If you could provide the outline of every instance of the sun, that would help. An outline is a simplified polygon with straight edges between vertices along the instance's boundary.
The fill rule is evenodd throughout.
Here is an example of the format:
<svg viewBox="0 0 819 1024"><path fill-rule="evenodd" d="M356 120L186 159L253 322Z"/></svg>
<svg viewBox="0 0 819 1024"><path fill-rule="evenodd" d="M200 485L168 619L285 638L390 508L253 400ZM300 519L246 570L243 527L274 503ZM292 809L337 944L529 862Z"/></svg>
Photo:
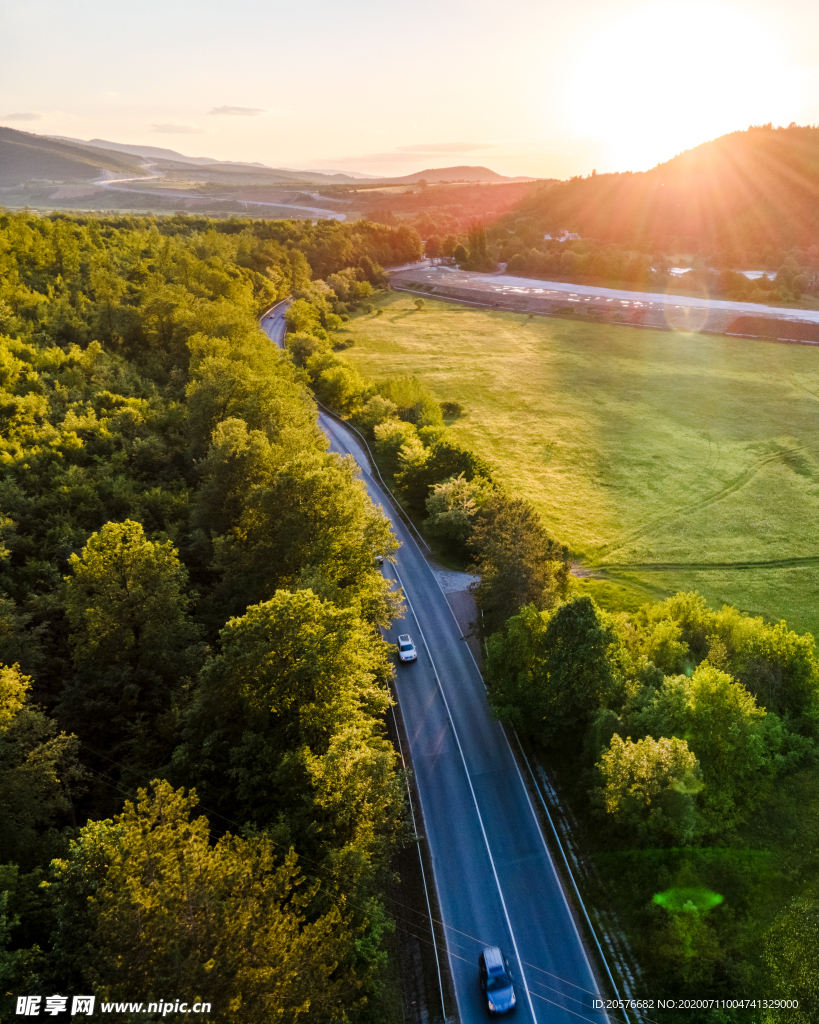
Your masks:
<svg viewBox="0 0 819 1024"><path fill-rule="evenodd" d="M753 123L790 123L798 104L796 77L784 68L771 28L754 21L745 10L700 3L666 2L642 8L595 31L578 58L567 108L573 130L605 142L610 169L642 170L702 142Z"/></svg>

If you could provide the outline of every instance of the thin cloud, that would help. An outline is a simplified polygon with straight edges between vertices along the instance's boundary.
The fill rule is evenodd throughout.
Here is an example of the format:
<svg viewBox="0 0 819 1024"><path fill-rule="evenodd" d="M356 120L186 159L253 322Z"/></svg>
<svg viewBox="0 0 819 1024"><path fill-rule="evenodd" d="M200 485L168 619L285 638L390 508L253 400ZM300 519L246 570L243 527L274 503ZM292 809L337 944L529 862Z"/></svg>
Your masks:
<svg viewBox="0 0 819 1024"><path fill-rule="evenodd" d="M397 152L418 153L427 153L431 154L438 153L466 153L476 151L501 148L495 144L483 143L452 142L448 143L418 144L410 146L395 147Z"/></svg>
<svg viewBox="0 0 819 1024"><path fill-rule="evenodd" d="M9 121L35 121L43 118L44 114L32 111L28 111L26 112L16 112L5 115L4 120Z"/></svg>
<svg viewBox="0 0 819 1024"><path fill-rule="evenodd" d="M352 155L327 159L320 158L311 162L310 167L317 169L324 167L335 169L346 166L373 168L380 167L379 174L383 175L385 168L390 169L391 173L398 174L400 168L407 168L406 173L424 168L435 169L441 166L449 166L455 163L462 163L464 159L458 160L451 157L447 163L447 155L453 152L449 150L432 152L426 149L420 150L411 148L381 152Z"/></svg>
<svg viewBox="0 0 819 1024"><path fill-rule="evenodd" d="M194 125L179 123L171 121L152 124L151 131L164 134L202 134L207 133L207 130Z"/></svg>
<svg viewBox="0 0 819 1024"><path fill-rule="evenodd" d="M239 106L224 105L220 107L214 107L208 113L212 115L243 116L253 117L262 115L268 112L265 108L245 107Z"/></svg>

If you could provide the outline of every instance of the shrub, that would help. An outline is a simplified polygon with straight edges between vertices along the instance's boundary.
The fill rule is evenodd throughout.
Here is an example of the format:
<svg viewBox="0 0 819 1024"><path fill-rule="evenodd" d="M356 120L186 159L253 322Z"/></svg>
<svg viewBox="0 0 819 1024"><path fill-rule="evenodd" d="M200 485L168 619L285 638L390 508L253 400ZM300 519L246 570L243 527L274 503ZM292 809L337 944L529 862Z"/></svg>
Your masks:
<svg viewBox="0 0 819 1024"><path fill-rule="evenodd" d="M374 426L375 446L375 454L388 474L393 475L400 469L399 454L403 446L418 436L414 425L403 421L391 419Z"/></svg>
<svg viewBox="0 0 819 1024"><path fill-rule="evenodd" d="M327 341L309 334L297 333L286 335L286 347L293 361L297 366L304 367L310 357L318 353L327 351L328 347Z"/></svg>
<svg viewBox="0 0 819 1024"><path fill-rule="evenodd" d="M360 430L369 437L373 437L375 427L390 419L394 420L397 408L391 400L380 395L373 395L354 416L353 421Z"/></svg>
<svg viewBox="0 0 819 1024"><path fill-rule="evenodd" d="M491 483L482 476L476 476L471 480L467 480L462 473L456 477L452 477L434 485L426 502L428 516L426 523L429 533L443 539L459 552L463 552L474 525L475 518L480 509L489 499L493 492Z"/></svg>
<svg viewBox="0 0 819 1024"><path fill-rule="evenodd" d="M440 405L431 397L425 396L414 404L406 417L409 421L415 423L417 427L436 426L443 426L443 417Z"/></svg>
<svg viewBox="0 0 819 1024"><path fill-rule="evenodd" d="M456 419L462 416L465 411L464 407L457 401L446 401L440 403L441 412L445 420L446 419Z"/></svg>

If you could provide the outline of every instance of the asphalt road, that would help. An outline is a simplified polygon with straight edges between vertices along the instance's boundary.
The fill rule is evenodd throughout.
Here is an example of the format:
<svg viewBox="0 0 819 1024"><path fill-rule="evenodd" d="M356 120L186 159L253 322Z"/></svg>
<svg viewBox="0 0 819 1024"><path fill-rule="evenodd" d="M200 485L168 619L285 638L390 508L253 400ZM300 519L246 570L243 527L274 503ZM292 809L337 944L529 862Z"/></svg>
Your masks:
<svg viewBox="0 0 819 1024"><path fill-rule="evenodd" d="M656 307L666 309L692 308L722 310L742 315L775 317L788 320L798 320L819 323L819 311L778 307L749 302L715 299L700 295L686 296L673 293L628 291L559 281L546 281L506 275L473 273L439 265L433 267L419 264L396 269L411 271L424 271L416 278L423 281L471 288L493 300L502 299L503 295L529 295L540 298L563 298L567 301L580 302L595 300L626 308Z"/></svg>
<svg viewBox="0 0 819 1024"><path fill-rule="evenodd" d="M154 174L137 178L99 179L94 183L99 187L113 191L120 191L148 195L155 198L160 197L195 199L199 201L220 202L240 202L247 208L248 206L298 210L312 214L314 218L325 219L346 220L346 214L324 208L278 202L272 202L257 200L244 200L233 197L222 197L189 192L151 189L143 189L127 186L130 182L162 179L160 174Z"/></svg>
<svg viewBox="0 0 819 1024"><path fill-rule="evenodd" d="M544 1024L577 1024L578 1020L603 1020L584 1004L584 996L597 991L591 968L504 731L489 712L483 680L437 580L411 532L397 514L370 471L367 458L353 432L322 412L318 421L329 438L331 451L355 457L372 500L383 508L401 545L394 564L385 563L384 573L404 589L407 614L385 635L394 643L399 633L410 633L418 651L418 661L396 667L396 690L409 742L412 764L423 815L422 833L429 848L461 1022L465 1024L487 1020L478 982L477 958L484 945L500 945L512 966L518 997L516 1020ZM275 343L282 344L284 303L263 318L262 326Z"/></svg>
<svg viewBox="0 0 819 1024"><path fill-rule="evenodd" d="M286 331L286 324L284 319L284 315L290 304L290 300L286 299L274 306L264 314L260 321L262 329L267 333L273 343L282 349L284 346L284 339Z"/></svg>

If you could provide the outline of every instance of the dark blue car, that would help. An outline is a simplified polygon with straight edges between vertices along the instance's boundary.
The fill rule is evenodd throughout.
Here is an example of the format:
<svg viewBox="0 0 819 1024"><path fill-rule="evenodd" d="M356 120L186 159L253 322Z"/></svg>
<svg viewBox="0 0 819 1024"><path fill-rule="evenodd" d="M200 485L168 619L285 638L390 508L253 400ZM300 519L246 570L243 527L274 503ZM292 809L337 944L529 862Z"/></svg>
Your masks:
<svg viewBox="0 0 819 1024"><path fill-rule="evenodd" d="M498 947L485 947L479 957L479 968L480 982L486 1001L488 1011L492 1014L501 1014L511 1011L516 1003L516 998L509 968L506 958Z"/></svg>

